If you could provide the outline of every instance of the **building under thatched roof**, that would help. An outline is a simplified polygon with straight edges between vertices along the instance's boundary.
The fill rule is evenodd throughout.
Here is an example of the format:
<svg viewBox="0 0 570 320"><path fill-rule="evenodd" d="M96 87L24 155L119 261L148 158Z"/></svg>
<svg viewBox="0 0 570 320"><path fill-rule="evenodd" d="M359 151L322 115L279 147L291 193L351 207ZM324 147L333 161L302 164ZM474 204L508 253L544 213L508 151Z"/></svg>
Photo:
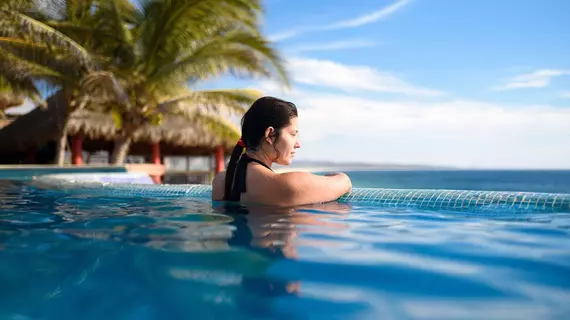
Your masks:
<svg viewBox="0 0 570 320"><path fill-rule="evenodd" d="M210 155L214 153L218 146L222 146L226 153L231 152L238 136L237 129L234 134L235 138L227 138L233 134L227 134L225 139L219 138L207 127L194 123L181 116L166 116L161 125L147 125L139 129L136 133L129 154L134 155L146 155L150 154L152 144L159 143L161 154L166 155ZM60 129L64 122L67 103L61 94L55 94L48 99L46 108L37 108L13 121L0 130L0 154L11 154L19 152L26 152L35 148L39 148L57 140ZM83 110L78 110L71 114L67 129L69 137L76 136L83 136L82 150L93 152L101 150L111 151L118 131L111 115L98 112Z"/></svg>

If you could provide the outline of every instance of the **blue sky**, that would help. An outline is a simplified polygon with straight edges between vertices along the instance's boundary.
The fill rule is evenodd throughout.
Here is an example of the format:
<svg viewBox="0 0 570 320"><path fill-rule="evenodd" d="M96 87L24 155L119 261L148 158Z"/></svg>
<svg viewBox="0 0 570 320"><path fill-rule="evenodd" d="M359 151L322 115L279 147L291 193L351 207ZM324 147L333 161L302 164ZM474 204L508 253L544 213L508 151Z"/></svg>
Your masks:
<svg viewBox="0 0 570 320"><path fill-rule="evenodd" d="M359 0L355 1L339 0L313 0L302 5L301 1L267 0L266 30L269 35L279 36L293 30L309 26L320 27L373 15L392 6L398 8L381 19L349 28L340 28L329 31L310 31L278 42L278 47L286 53L299 48L331 43L356 43L353 49L304 52L304 56L341 62L345 64L362 64L403 75L409 81L467 96L525 101L529 98L542 102L536 92L527 92L532 96L522 97L520 92L512 93L491 94L485 89L500 79L539 69L568 66L568 54L570 50L570 39L568 35L570 24L566 14L570 11L570 2L562 0L473 0L460 1L452 0L413 0L405 1L383 0ZM555 93L551 90L564 90L570 79L558 79L549 90L543 90L542 94ZM358 48L358 43L370 46Z"/></svg>
<svg viewBox="0 0 570 320"><path fill-rule="evenodd" d="M293 79L293 88L287 92L271 81L216 81L215 86L254 86L269 94L296 102L300 110L302 150L298 152L298 159L381 162L443 165L484 168L570 168L570 40L568 36L570 1L560 0L322 0L267 0L264 29L285 57Z"/></svg>

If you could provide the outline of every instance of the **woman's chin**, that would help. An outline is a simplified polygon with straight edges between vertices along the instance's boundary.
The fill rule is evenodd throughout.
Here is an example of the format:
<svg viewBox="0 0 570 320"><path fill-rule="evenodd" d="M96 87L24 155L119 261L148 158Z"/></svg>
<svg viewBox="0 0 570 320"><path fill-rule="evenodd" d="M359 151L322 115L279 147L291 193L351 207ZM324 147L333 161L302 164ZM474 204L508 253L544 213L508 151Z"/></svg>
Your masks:
<svg viewBox="0 0 570 320"><path fill-rule="evenodd" d="M281 160L277 161L277 164L284 166L287 166L291 164L293 159L279 159Z"/></svg>

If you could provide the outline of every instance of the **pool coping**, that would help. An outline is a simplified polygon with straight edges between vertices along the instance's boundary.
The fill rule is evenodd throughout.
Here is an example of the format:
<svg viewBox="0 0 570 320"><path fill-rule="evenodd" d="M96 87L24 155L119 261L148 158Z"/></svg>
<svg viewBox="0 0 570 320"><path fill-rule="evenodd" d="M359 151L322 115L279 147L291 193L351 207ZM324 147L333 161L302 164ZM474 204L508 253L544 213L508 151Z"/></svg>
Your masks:
<svg viewBox="0 0 570 320"><path fill-rule="evenodd" d="M58 174L96 174L123 173L146 174L156 183L160 182L159 178L165 174L165 166L161 164L146 164L103 165L61 165L29 165L25 164L9 165L0 165L0 179L12 179L27 180L39 176Z"/></svg>

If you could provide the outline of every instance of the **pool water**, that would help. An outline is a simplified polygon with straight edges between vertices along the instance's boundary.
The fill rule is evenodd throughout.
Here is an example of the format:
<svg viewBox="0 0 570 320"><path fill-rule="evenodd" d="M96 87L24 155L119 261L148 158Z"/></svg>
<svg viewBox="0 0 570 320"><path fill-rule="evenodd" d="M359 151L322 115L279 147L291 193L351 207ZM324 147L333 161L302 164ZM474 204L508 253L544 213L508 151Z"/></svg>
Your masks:
<svg viewBox="0 0 570 320"><path fill-rule="evenodd" d="M279 210L267 207L223 207L204 200L96 196L89 192L68 194L60 191L38 189L24 182L0 181L0 319L435 319L567 319L570 312L570 213L478 214L463 212L384 208L333 203L300 207L294 210Z"/></svg>

